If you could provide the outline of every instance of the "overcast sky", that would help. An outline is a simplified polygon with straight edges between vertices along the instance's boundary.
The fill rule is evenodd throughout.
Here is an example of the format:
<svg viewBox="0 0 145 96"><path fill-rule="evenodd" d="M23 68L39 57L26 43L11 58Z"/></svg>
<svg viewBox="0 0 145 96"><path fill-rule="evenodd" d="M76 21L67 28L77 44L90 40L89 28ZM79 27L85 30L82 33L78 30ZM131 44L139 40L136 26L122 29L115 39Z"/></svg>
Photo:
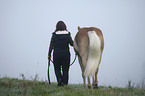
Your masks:
<svg viewBox="0 0 145 96"><path fill-rule="evenodd" d="M142 83L143 79L145 83L145 17L145 0L0 0L0 77L9 76L7 77L21 78L19 74L24 74L27 79L35 78L35 74L38 74L40 80L47 81L47 60L48 48L50 40L52 33L55 29L56 23L60 20L64 21L67 25L67 29L71 32L73 40L78 30L77 29L78 26L83 27L96 27L101 29L103 33L105 42L105 46L102 59L99 70L98 77L99 86L110 86L126 87L129 80L130 80L137 85ZM69 83L82 84L83 82L81 75L82 75L79 64L77 59L76 62L70 68L70 72ZM56 78L54 74L53 64L51 64L50 69L51 81L56 83ZM73 48L70 48L71 52L71 62L74 58L74 53Z"/></svg>

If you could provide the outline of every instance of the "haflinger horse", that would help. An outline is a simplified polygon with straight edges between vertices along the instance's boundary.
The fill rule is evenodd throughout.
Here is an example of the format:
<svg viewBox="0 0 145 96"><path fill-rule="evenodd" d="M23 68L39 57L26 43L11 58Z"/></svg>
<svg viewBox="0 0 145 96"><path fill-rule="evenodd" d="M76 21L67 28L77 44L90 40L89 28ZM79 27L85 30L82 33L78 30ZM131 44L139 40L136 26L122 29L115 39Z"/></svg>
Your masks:
<svg viewBox="0 0 145 96"><path fill-rule="evenodd" d="M101 60L102 54L104 47L104 41L102 31L100 29L93 27L88 27L90 28L86 27L82 28L78 27L78 32L75 37L74 42L74 49L76 53L78 56L79 63L82 71L82 75L84 84L84 87L86 87L86 78L88 78L88 88L92 88L91 87L90 77L92 77L93 83L92 82L93 88L98 88L98 83L97 76L99 68L99 67Z"/></svg>

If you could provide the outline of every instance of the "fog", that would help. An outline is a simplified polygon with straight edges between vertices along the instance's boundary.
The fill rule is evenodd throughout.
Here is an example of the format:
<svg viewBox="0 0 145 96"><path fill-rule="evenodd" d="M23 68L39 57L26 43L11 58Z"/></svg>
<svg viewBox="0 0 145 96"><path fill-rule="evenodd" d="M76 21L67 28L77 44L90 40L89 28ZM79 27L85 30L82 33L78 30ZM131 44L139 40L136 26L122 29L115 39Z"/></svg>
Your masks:
<svg viewBox="0 0 145 96"><path fill-rule="evenodd" d="M77 29L78 26L83 27L96 27L101 29L103 33L105 45L101 63L99 69L98 78L99 86L109 86L126 87L130 79L136 86L140 84L144 81L145 83L145 42L145 1L143 0L105 0L0 0L0 77L5 77L5 76L13 78L21 78L20 74L24 74L26 79L30 79L34 78L36 74L38 74L39 80L43 81L47 80L47 67L48 59L47 61L48 49L52 33L55 29L56 23L61 20L65 22L67 26L67 28L71 33L73 40L78 30ZM70 67L69 76L69 84L81 84L83 83L81 70L77 59L76 62ZM54 72L53 65L51 62L50 71L50 77L52 82L56 82L56 78ZM75 55L74 51L72 47L70 47L71 55L71 63L73 60Z"/></svg>

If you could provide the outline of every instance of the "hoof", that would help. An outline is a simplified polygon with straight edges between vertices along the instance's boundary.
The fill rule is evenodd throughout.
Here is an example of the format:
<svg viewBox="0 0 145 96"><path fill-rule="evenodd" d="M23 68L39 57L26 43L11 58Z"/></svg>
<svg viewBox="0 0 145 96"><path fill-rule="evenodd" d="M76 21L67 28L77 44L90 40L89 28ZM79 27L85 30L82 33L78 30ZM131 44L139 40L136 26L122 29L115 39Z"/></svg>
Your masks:
<svg viewBox="0 0 145 96"><path fill-rule="evenodd" d="M64 86L65 85L61 82L60 84L59 82L57 86L60 87Z"/></svg>
<svg viewBox="0 0 145 96"><path fill-rule="evenodd" d="M83 85L84 88L86 88L86 85Z"/></svg>
<svg viewBox="0 0 145 96"><path fill-rule="evenodd" d="M93 87L94 89L98 89L98 87L99 89L98 84L94 84Z"/></svg>
<svg viewBox="0 0 145 96"><path fill-rule="evenodd" d="M91 85L88 85L88 89L92 88L91 87Z"/></svg>

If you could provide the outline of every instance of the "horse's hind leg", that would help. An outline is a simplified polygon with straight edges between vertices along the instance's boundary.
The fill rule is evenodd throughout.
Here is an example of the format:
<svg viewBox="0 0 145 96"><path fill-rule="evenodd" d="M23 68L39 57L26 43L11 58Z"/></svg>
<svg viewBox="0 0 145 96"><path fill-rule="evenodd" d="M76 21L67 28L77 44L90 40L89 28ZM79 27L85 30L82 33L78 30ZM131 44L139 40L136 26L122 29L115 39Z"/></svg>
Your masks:
<svg viewBox="0 0 145 96"><path fill-rule="evenodd" d="M93 81L92 82L93 87L95 83L95 76L93 76L92 79Z"/></svg>
<svg viewBox="0 0 145 96"><path fill-rule="evenodd" d="M84 75L84 65L83 65L81 56L78 54L78 57L79 63L81 67L82 75L83 81L84 85L83 83L84 88L86 88L86 77Z"/></svg>
<svg viewBox="0 0 145 96"><path fill-rule="evenodd" d="M82 74L83 80L84 86L83 84L84 88L86 88L86 76L85 78L84 74Z"/></svg>
<svg viewBox="0 0 145 96"><path fill-rule="evenodd" d="M102 55L102 54L101 52L99 64L96 71L95 76L95 81L93 81L93 88L97 88L98 90L98 80L97 75L99 70L99 66L101 61Z"/></svg>
<svg viewBox="0 0 145 96"><path fill-rule="evenodd" d="M91 88L90 77L88 77L88 88L90 89Z"/></svg>
<svg viewBox="0 0 145 96"><path fill-rule="evenodd" d="M98 90L98 81L97 76L99 68L98 66L96 73L95 74L95 80L93 80L93 88L96 89L97 88Z"/></svg>

